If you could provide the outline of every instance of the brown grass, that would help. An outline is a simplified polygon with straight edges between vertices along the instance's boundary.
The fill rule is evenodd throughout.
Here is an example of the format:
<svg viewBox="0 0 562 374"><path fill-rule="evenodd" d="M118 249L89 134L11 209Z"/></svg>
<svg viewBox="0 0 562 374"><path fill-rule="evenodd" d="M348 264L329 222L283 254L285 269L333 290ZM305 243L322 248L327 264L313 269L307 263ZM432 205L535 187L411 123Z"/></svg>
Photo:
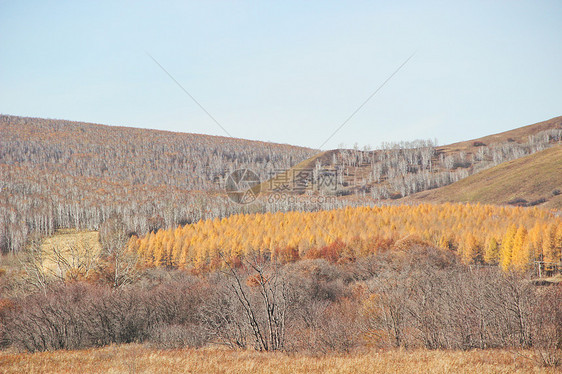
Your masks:
<svg viewBox="0 0 562 374"><path fill-rule="evenodd" d="M157 350L141 345L125 345L78 351L63 351L36 353L0 353L0 373L147 373L336 373L522 373L556 373L556 369L537 366L533 361L524 356L532 357L532 353L526 352L515 353L502 350L469 351L412 350L373 351L348 355L334 354L322 356L292 355L281 353L261 353L254 351L236 351L217 348L199 349Z"/></svg>
<svg viewBox="0 0 562 374"><path fill-rule="evenodd" d="M43 266L52 271L56 270L56 256L54 256L54 249L58 250L60 254L66 257L74 256L94 258L98 256L101 251L101 246L99 238L99 233L96 231L80 231L72 229L58 230L55 235L47 238L42 242L41 246L43 253Z"/></svg>
<svg viewBox="0 0 562 374"><path fill-rule="evenodd" d="M562 129L562 115L551 119L511 130L478 138L451 144L440 147L440 150L446 153L453 153L462 151L471 152L478 148L474 146L475 141L488 145L494 143L504 143L508 141L508 139L519 143L527 141L529 136L536 134L542 131L553 129Z"/></svg>
<svg viewBox="0 0 562 374"><path fill-rule="evenodd" d="M551 119L511 130L474 139L441 146L436 148L437 154L434 158L434 164L437 165L439 159L438 155L442 153L445 155L458 155L461 151L469 155L477 152L479 148L476 143L484 144L488 146L495 143L505 143L510 142L523 143L527 142L530 135L535 135L545 130L558 129L562 129L562 115ZM334 154L338 154L340 150L327 150L319 153L295 166L284 173L280 173L273 178L261 184L261 189L262 193L270 193L270 187L276 185L276 182L282 181L292 176L294 172L303 169L313 169L318 159L324 165L328 165L332 166L332 158ZM344 181L348 183L352 186L356 186L357 181L367 179L372 172L370 166L361 165L361 166L350 168L344 176ZM554 205L561 209L562 207L562 195L554 198L555 202ZM547 207L553 207L552 204L547 204ZM461 201L460 200L447 200L445 201ZM493 201L486 201L489 203L496 203ZM463 201L471 201L469 198Z"/></svg>
<svg viewBox="0 0 562 374"><path fill-rule="evenodd" d="M502 164L475 174L450 185L433 190L421 192L406 199L435 203L440 202L468 202L472 203L479 202L489 204L506 204L516 198L521 198L531 202L543 198L548 200L539 206L545 208L562 209L562 194L554 196L553 191L557 189L562 190L562 144L540 152Z"/></svg>

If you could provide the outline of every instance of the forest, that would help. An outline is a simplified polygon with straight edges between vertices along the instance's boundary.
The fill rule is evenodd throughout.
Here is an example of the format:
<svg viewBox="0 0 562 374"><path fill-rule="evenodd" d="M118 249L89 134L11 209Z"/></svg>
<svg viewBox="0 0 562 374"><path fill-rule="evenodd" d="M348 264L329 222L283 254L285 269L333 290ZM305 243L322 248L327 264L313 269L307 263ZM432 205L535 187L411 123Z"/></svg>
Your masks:
<svg viewBox="0 0 562 374"><path fill-rule="evenodd" d="M229 352L278 352L299 357L348 357L375 352L460 352L467 357L481 350L502 356L515 351L529 370L562 365L562 284L559 273L562 266L562 218L558 210L541 208L541 202L524 206L457 203L429 204L402 200L409 194L449 184L484 169L560 144L559 122L547 123L511 140L502 135L491 141L441 146L430 140L385 144L378 150L341 149L323 152L297 147L236 139L96 125L64 121L2 116L0 123L0 245L3 253L0 271L0 357L15 363L27 352L79 350L134 349L136 343L149 350L160 350L162 358L170 352L225 349ZM237 204L224 193L225 179L234 169L247 168L258 173L263 191L251 204ZM319 189L320 179L335 177L335 189ZM302 190L292 190L297 173L307 177L299 181ZM76 238L63 246L61 237ZM283 187L282 179L293 185Z"/></svg>
<svg viewBox="0 0 562 374"><path fill-rule="evenodd" d="M225 216L241 210L222 195L225 177L235 169L249 168L264 179L274 170L288 168L313 155L314 150L286 145L221 137L89 124L75 122L2 115L0 119L0 249L3 253L20 251L31 234L51 235L59 228L96 229L111 216L117 214L122 216L131 232L145 233L159 228L209 217Z"/></svg>
<svg viewBox="0 0 562 374"><path fill-rule="evenodd" d="M222 256L235 258L258 254L283 262L293 262L303 258L323 258L336 263L349 261L382 252L405 248L415 243L422 243L456 253L465 264L477 264L498 265L505 271L512 269L523 272L533 270L535 261L557 264L562 258L562 218L553 213L536 208L504 207L486 205L452 204L435 205L422 204L414 206L348 207L343 209L313 212L297 212L236 215L221 219L205 220L192 224L150 233L141 238L133 237L129 243L129 250L137 254L146 266L162 266L170 268L206 268Z"/></svg>
<svg viewBox="0 0 562 374"><path fill-rule="evenodd" d="M538 127L526 137L518 141L510 137L494 139L488 144L477 139L465 147L438 146L436 141L426 140L407 141L392 143L383 143L378 150L370 150L367 146L360 150L357 145L353 148L327 152L320 157L310 166L312 170L335 169L339 179L340 193L370 196L376 200L397 199L419 192L448 185L471 175L506 162L536 153L558 144L562 141L562 121L553 121L549 128L543 129Z"/></svg>
<svg viewBox="0 0 562 374"><path fill-rule="evenodd" d="M57 229L80 229L97 230L111 217L117 216L126 226L129 234L140 236L162 228L171 228L205 219L222 218L239 213L291 211L310 211L376 204L452 183L485 168L547 148L560 142L562 123L559 118L529 126L524 135L472 142L466 147L449 146L438 147L435 141L418 141L382 144L379 150L342 149L321 153L307 148L221 137L89 124L67 121L1 115L0 120L0 252L13 253L24 248L26 241L35 235L53 235ZM335 186L325 191L305 191L335 197L312 204L308 201L275 198L273 176L286 174L297 166L308 173L311 186L329 170L337 178ZM260 199L250 206L242 206L229 200L224 193L225 179L234 169L247 168L255 172L264 183ZM292 195L303 191L289 191Z"/></svg>

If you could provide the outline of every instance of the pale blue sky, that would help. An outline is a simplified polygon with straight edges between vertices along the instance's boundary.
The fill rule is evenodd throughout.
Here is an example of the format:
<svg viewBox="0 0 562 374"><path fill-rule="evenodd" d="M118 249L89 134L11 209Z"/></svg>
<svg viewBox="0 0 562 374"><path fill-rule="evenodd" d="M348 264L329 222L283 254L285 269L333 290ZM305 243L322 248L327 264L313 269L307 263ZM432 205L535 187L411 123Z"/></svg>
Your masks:
<svg viewBox="0 0 562 374"><path fill-rule="evenodd" d="M225 134L145 53L149 52L235 137L317 147L413 52L417 54L323 149L334 148L339 144L379 145L383 141L437 138L440 144L482 136L562 115L562 1L469 1L465 2L363 1L160 1L0 1L0 113L219 135Z"/></svg>

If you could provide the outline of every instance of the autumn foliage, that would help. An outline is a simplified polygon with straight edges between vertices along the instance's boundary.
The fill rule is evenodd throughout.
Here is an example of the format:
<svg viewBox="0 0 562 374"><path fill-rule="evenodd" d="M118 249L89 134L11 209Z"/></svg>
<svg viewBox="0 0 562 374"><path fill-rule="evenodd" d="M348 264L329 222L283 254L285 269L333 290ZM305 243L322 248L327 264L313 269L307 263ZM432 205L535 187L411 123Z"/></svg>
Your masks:
<svg viewBox="0 0 562 374"><path fill-rule="evenodd" d="M223 219L205 220L173 229L161 230L139 238L133 237L129 243L129 250L137 252L146 266L158 266L201 269L212 265L217 257L238 258L255 252L284 262L290 262L305 258L324 258L334 262L347 261L388 250L406 250L413 244L425 243L442 249L455 251L465 263L498 264L505 270L512 269L523 271L529 269L535 260L556 263L561 260L562 237L562 219L551 212L537 208L503 207L485 205L451 204L435 205L424 204L415 206L360 207L318 212L296 212L235 215Z"/></svg>

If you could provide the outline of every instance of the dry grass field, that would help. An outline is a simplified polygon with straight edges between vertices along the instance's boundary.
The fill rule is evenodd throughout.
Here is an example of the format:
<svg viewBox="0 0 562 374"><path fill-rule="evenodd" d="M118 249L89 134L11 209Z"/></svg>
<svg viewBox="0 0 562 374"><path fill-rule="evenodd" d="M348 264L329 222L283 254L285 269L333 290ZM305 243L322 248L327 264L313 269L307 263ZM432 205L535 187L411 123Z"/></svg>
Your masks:
<svg viewBox="0 0 562 374"><path fill-rule="evenodd" d="M43 254L43 266L48 270L56 272L58 267L57 263L61 260L68 261L70 266L73 262L92 262L99 254L101 250L101 245L99 239L99 233L96 231L81 231L70 229L56 231L55 235L47 238L42 242L41 246Z"/></svg>
<svg viewBox="0 0 562 374"><path fill-rule="evenodd" d="M336 354L313 356L278 353L261 353L254 351L236 351L217 348L199 349L156 350L146 346L133 344L78 351L61 351L30 354L4 352L0 353L0 372L7 373L175 373L367 373L554 373L560 369L539 367L531 358L533 353L527 352L514 353L503 350L469 351L420 350L406 351L397 350L383 351L376 351L352 354Z"/></svg>
<svg viewBox="0 0 562 374"><path fill-rule="evenodd" d="M85 272L96 264L102 249L98 231L83 231L70 229L57 230L55 234L42 240L39 244L40 252L36 256L35 261L29 261L26 255L18 254L8 254L0 255L0 274L9 274L10 277L16 276L20 276L22 272L22 263L35 266L43 273L47 276L64 277L64 274L70 269L80 269Z"/></svg>

